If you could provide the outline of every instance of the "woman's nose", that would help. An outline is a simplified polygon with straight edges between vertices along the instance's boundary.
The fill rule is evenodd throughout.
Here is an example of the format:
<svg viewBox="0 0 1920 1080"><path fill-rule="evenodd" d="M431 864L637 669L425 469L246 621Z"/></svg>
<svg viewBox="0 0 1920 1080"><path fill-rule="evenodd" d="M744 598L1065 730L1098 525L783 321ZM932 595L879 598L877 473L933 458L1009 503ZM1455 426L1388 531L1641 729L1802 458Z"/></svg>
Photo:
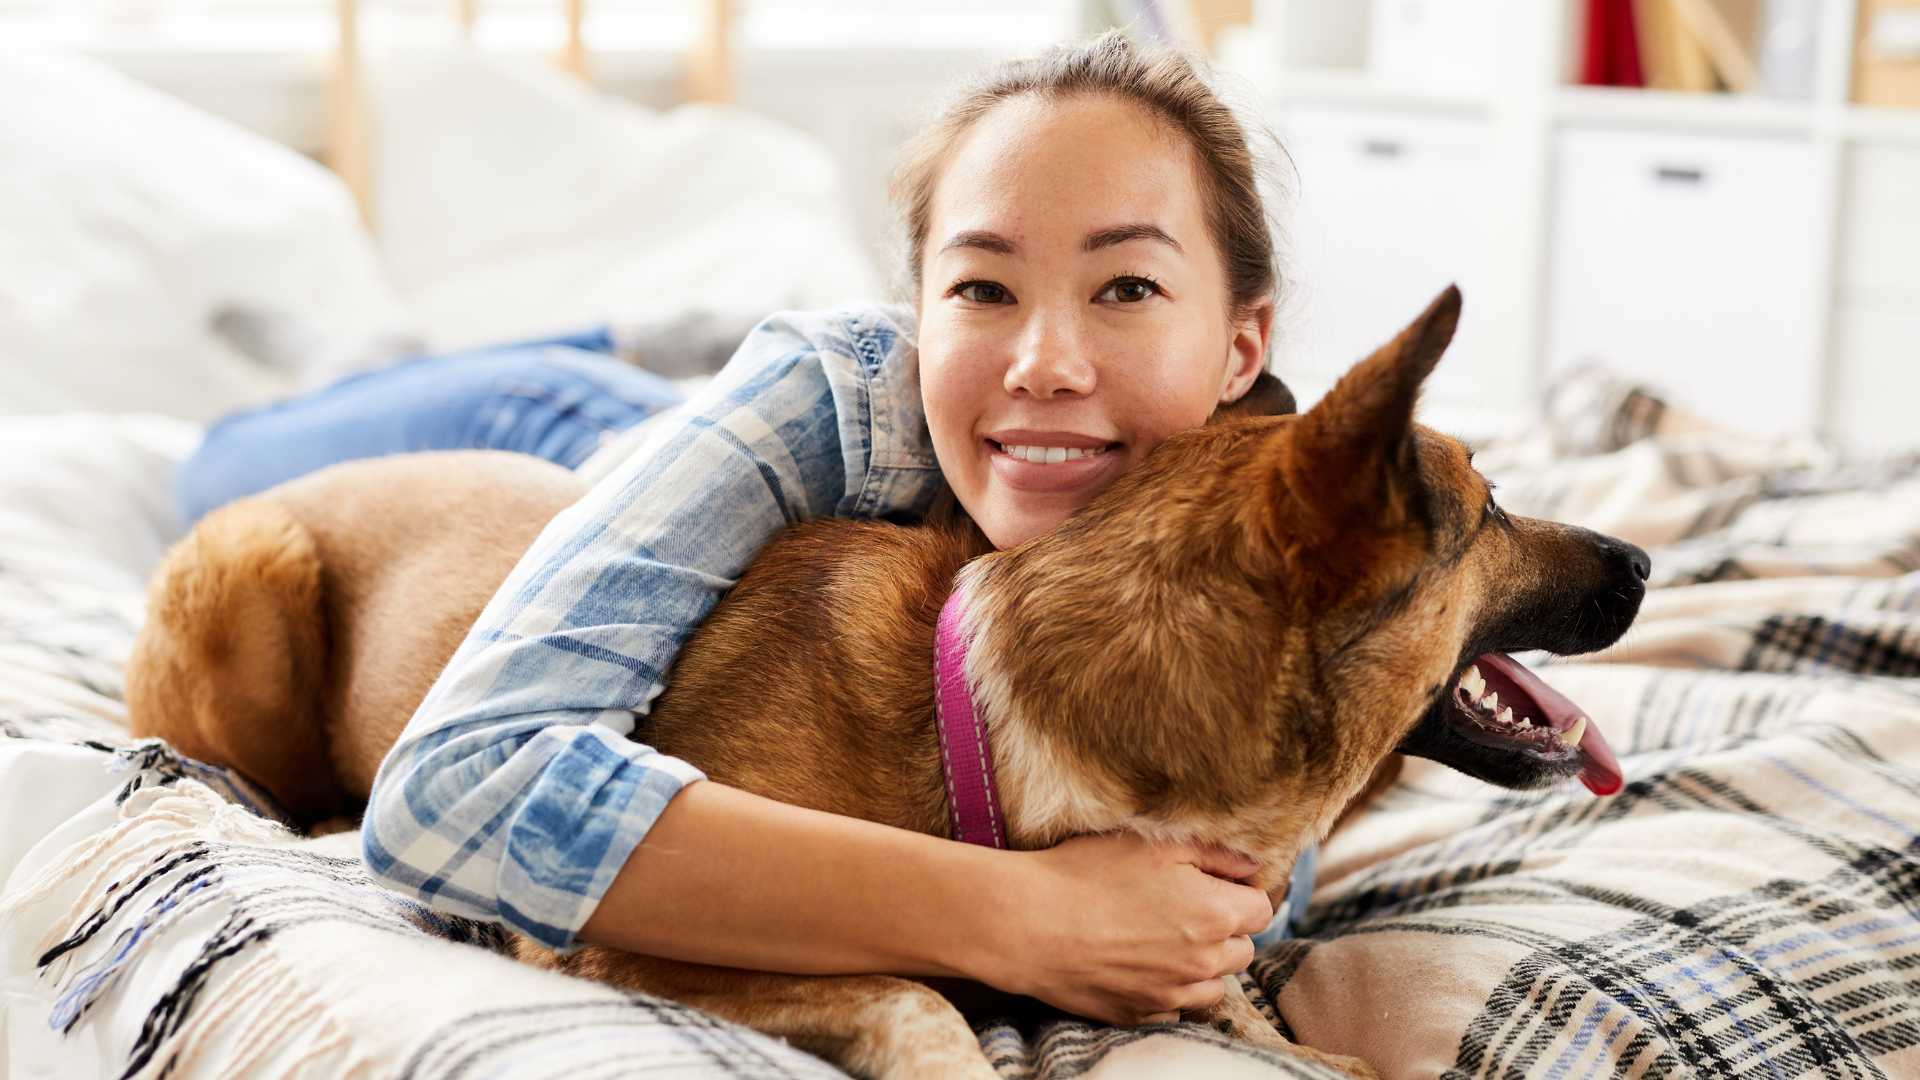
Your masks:
<svg viewBox="0 0 1920 1080"><path fill-rule="evenodd" d="M1004 379L1004 387L1009 394L1025 393L1038 398L1048 398L1060 393L1084 396L1093 390L1096 372L1083 347L1082 338L1069 319L1037 319L1021 336Z"/></svg>

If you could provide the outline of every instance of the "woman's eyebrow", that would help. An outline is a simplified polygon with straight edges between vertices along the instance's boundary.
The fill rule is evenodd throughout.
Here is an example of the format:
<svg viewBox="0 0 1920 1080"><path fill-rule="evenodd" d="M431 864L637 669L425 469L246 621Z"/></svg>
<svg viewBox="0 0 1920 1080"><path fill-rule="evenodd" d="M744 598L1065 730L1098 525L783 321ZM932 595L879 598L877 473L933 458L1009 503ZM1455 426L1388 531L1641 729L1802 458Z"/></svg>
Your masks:
<svg viewBox="0 0 1920 1080"><path fill-rule="evenodd" d="M1089 234L1083 244L1083 250L1090 252L1132 240L1147 239L1163 242L1182 254L1184 250L1179 243L1158 226L1146 223L1130 223L1099 230ZM1008 238L987 230L964 230L955 234L940 249L940 253L959 248L976 248L1004 255L1014 255L1018 249L1016 244Z"/></svg>
<svg viewBox="0 0 1920 1080"><path fill-rule="evenodd" d="M1091 252L1106 247L1136 239L1147 239L1160 241L1170 246L1177 252L1184 253L1181 245L1163 230L1154 225L1146 223L1129 223L1090 233L1084 244L1084 250Z"/></svg>
<svg viewBox="0 0 1920 1080"><path fill-rule="evenodd" d="M984 230L963 230L952 237L940 248L940 253L959 248L977 248L1000 254L1010 255L1015 253L1017 246L1010 240L995 233Z"/></svg>

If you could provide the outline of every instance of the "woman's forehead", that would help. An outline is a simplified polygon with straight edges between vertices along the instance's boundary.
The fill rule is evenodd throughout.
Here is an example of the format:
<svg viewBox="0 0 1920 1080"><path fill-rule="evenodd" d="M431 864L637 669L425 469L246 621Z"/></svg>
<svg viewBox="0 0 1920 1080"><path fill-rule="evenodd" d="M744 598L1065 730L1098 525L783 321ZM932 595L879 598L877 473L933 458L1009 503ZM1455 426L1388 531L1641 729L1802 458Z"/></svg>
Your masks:
<svg viewBox="0 0 1920 1080"><path fill-rule="evenodd" d="M1030 96L1005 102L974 123L957 144L941 171L931 206L929 250L939 254L958 235L992 233L1015 245L1069 243L1080 249L1093 234L1119 226L1146 224L1167 233L1188 258L1206 241L1193 149L1182 135L1142 107L1116 98L1084 95L1057 101Z"/></svg>

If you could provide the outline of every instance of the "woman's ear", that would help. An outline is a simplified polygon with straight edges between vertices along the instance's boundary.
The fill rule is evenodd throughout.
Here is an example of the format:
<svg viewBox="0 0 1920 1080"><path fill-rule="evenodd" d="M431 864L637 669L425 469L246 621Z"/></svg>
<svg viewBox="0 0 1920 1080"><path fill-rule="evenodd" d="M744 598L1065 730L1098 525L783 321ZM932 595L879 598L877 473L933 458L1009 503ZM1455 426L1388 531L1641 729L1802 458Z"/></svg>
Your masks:
<svg viewBox="0 0 1920 1080"><path fill-rule="evenodd" d="M1234 402L1244 395L1264 368L1274 314L1274 304L1269 300L1261 303L1233 324L1219 400L1221 404Z"/></svg>

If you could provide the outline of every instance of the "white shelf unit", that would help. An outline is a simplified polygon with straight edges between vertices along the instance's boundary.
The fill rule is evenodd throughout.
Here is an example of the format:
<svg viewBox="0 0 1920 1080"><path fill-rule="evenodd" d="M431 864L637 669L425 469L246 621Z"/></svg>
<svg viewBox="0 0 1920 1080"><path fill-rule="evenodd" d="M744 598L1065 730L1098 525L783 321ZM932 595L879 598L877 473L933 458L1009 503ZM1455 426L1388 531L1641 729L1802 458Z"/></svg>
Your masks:
<svg viewBox="0 0 1920 1080"><path fill-rule="evenodd" d="M1678 403L1727 424L1769 433L1813 429L1861 449L1920 445L1920 110L1850 105L1855 0L1818 0L1812 95L1803 100L1572 86L1581 2L1562 0L1427 0L1427 8L1478 12L1486 44L1477 62L1454 65L1478 77L1432 90L1378 75L1367 67L1366 18L1343 13L1332 35L1296 34L1302 15L1324 23L1323 0L1259 0L1254 26L1234 39L1220 60L1279 133L1297 170L1283 229L1296 288L1276 351L1278 366L1308 401L1452 280L1468 298L1460 335L1425 398L1430 419L1481 436L1524 420L1552 372L1579 362L1601 362L1653 381Z"/></svg>

